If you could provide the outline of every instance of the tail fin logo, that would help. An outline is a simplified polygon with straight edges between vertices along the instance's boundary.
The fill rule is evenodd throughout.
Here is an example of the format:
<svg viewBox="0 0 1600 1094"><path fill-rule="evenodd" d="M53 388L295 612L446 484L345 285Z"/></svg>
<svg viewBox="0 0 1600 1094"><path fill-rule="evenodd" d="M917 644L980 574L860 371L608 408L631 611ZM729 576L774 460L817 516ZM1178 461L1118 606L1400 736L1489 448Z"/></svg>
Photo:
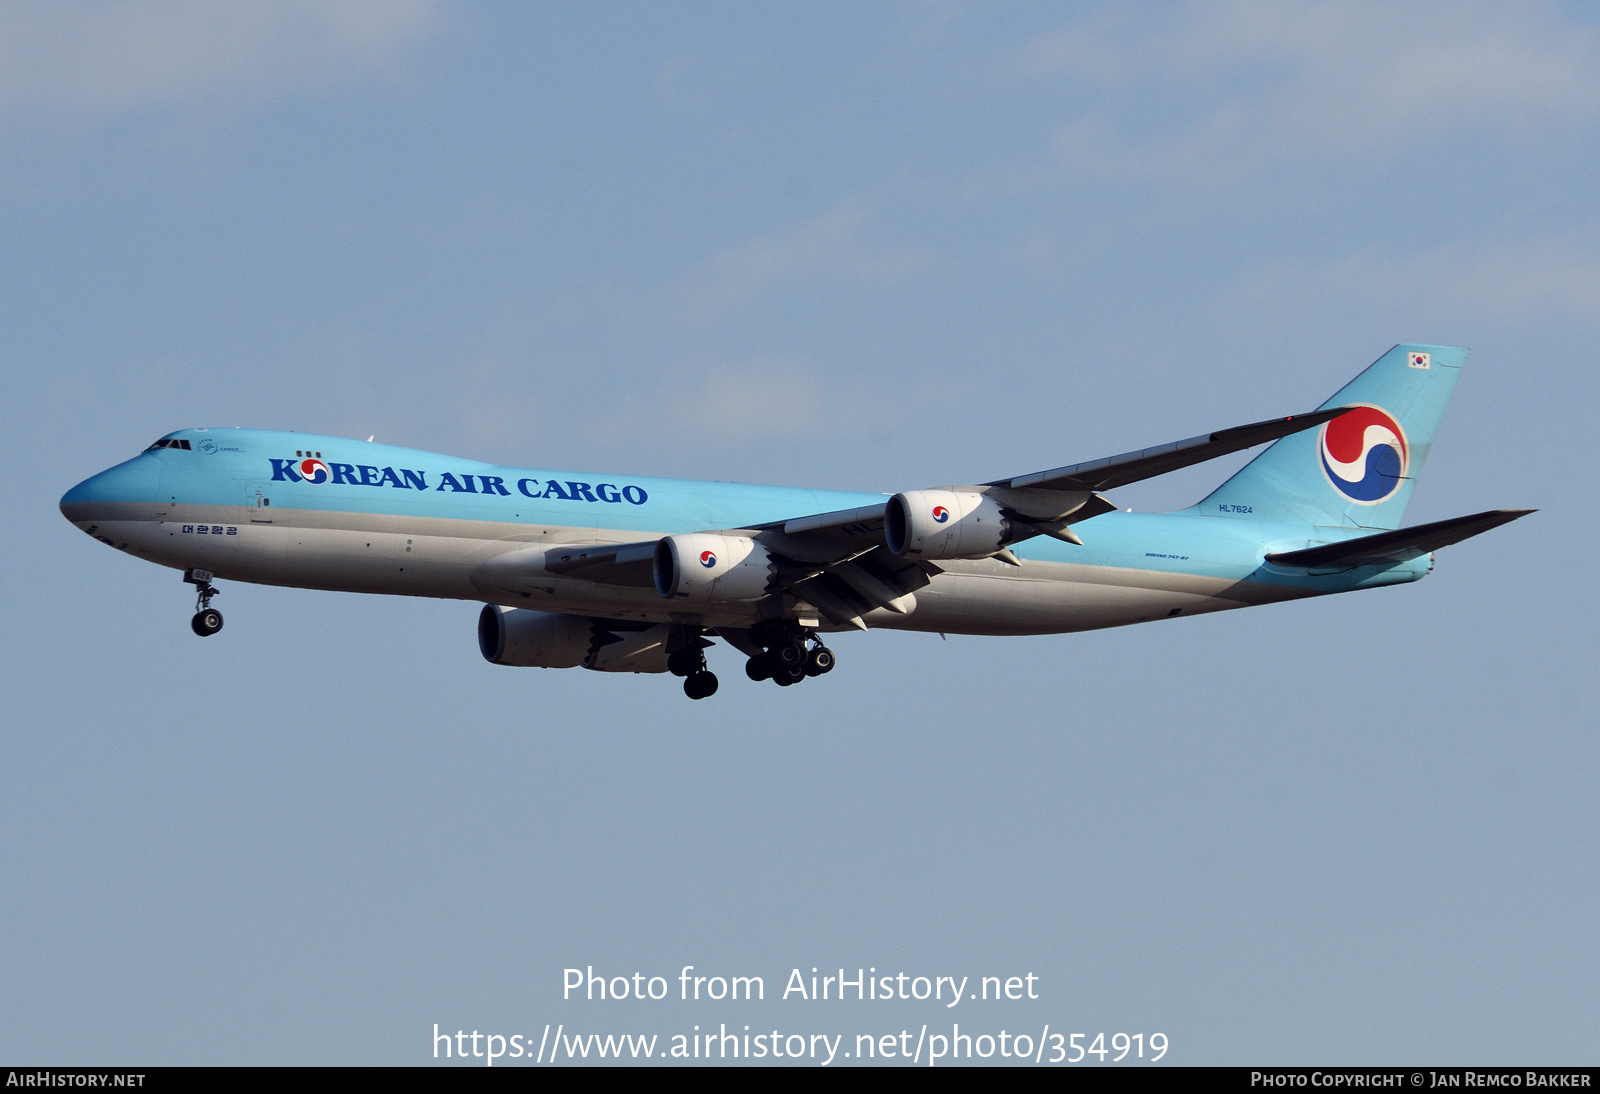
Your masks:
<svg viewBox="0 0 1600 1094"><path fill-rule="evenodd" d="M1373 406L1359 406L1322 426L1319 450L1321 464L1330 484L1345 497L1359 504L1374 505L1385 501L1397 491L1405 476L1409 455L1405 434L1397 421L1385 411Z"/></svg>

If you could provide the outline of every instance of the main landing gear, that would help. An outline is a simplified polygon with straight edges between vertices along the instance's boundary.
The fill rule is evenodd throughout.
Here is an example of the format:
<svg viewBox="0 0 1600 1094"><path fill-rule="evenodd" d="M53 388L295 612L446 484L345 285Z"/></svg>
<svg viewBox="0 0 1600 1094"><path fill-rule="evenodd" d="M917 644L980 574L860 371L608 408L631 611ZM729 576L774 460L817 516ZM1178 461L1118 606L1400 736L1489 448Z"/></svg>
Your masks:
<svg viewBox="0 0 1600 1094"><path fill-rule="evenodd" d="M705 639L696 637L691 645L671 653L668 657L668 671L674 675L684 678L684 692L690 699L698 700L710 697L718 690L718 679L707 667L704 648L710 644Z"/></svg>
<svg viewBox="0 0 1600 1094"><path fill-rule="evenodd" d="M751 639L763 648L763 652L750 658L746 665L747 676L754 681L771 680L783 687L791 686L810 676L820 676L832 670L836 662L835 656L812 631L779 620L766 620L751 629Z"/></svg>
<svg viewBox="0 0 1600 1094"><path fill-rule="evenodd" d="M197 587L196 612L191 621L191 628L197 636L206 637L216 634L223 628L223 615L209 605L212 597L220 595L220 590L209 584L213 575L208 571L192 569L186 571L183 580Z"/></svg>

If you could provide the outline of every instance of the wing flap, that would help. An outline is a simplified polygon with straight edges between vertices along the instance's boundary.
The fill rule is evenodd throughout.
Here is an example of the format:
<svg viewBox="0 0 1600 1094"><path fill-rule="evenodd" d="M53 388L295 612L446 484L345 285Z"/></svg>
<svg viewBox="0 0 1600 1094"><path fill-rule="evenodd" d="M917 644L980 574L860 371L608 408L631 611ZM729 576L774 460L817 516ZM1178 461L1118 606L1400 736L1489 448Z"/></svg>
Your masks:
<svg viewBox="0 0 1600 1094"><path fill-rule="evenodd" d="M1104 513L1115 511L1117 507L1111 502L1097 494L1090 494L1085 501L1062 516L1043 518L1034 515L1007 499L1012 498L1025 498L1030 491L1001 488L992 488L989 496L1005 495L996 499L1006 506L1007 515L1014 521L1032 528L1035 532L1081 546L1083 541L1071 530L1071 525L1086 521ZM1041 494L1052 495L1051 491L1037 491Z"/></svg>
<svg viewBox="0 0 1600 1094"><path fill-rule="evenodd" d="M1505 509L1474 514L1295 551L1268 554L1265 560L1276 565L1314 568L1349 567L1386 562L1403 562L1483 533L1535 511L1531 509Z"/></svg>
<svg viewBox="0 0 1600 1094"><path fill-rule="evenodd" d="M781 523L781 530L787 535L822 532L850 535L859 535L881 530L887 501L853 509L819 514L788 520Z"/></svg>
<svg viewBox="0 0 1600 1094"><path fill-rule="evenodd" d="M884 544L884 513L886 501L852 509L810 515L753 526L762 542L778 553L801 563L826 564L858 556Z"/></svg>
<svg viewBox="0 0 1600 1094"><path fill-rule="evenodd" d="M835 625L848 625L863 631L869 629L861 616L861 612L838 592L829 587L827 575L820 575L790 586L792 591L814 606Z"/></svg>
<svg viewBox="0 0 1600 1094"><path fill-rule="evenodd" d="M848 561L830 567L830 571L842 580L856 593L876 606L903 615L915 609L914 594L895 588L858 562Z"/></svg>

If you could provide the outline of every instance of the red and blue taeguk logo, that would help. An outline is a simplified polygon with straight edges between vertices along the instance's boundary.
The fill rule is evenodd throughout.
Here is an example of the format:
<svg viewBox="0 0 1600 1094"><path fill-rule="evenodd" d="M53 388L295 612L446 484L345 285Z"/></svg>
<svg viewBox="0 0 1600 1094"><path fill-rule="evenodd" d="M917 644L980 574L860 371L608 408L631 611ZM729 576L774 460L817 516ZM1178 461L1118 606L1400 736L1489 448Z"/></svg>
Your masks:
<svg viewBox="0 0 1600 1094"><path fill-rule="evenodd" d="M1409 456L1405 434L1397 421L1385 411L1373 406L1359 406L1323 425L1320 443L1320 461L1330 484L1345 497L1360 504L1378 504L1392 496L1404 480Z"/></svg>
<svg viewBox="0 0 1600 1094"><path fill-rule="evenodd" d="M308 459L303 460L298 466L298 472L305 481L314 484L323 484L329 481L330 475L328 467L319 459Z"/></svg>
<svg viewBox="0 0 1600 1094"><path fill-rule="evenodd" d="M943 506L935 506L932 510L932 517L935 522L941 524L946 522L949 518L949 512L947 508Z"/></svg>
<svg viewBox="0 0 1600 1094"><path fill-rule="evenodd" d="M709 569L715 567L717 563L717 559L715 553L710 550L703 550L700 555L700 564L704 567Z"/></svg>

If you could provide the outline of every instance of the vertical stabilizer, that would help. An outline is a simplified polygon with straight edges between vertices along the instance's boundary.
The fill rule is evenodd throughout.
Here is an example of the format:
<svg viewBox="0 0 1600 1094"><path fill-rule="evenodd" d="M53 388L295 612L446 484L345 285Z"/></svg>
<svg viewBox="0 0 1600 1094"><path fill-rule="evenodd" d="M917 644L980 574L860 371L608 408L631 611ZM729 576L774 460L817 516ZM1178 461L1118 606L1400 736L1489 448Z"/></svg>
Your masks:
<svg viewBox="0 0 1600 1094"><path fill-rule="evenodd" d="M1388 530L1398 528L1467 353L1465 349L1404 343L1393 348L1323 404L1324 409L1348 405L1357 409L1320 427L1280 439L1201 502L1197 508L1202 514L1251 516L1313 524Z"/></svg>

